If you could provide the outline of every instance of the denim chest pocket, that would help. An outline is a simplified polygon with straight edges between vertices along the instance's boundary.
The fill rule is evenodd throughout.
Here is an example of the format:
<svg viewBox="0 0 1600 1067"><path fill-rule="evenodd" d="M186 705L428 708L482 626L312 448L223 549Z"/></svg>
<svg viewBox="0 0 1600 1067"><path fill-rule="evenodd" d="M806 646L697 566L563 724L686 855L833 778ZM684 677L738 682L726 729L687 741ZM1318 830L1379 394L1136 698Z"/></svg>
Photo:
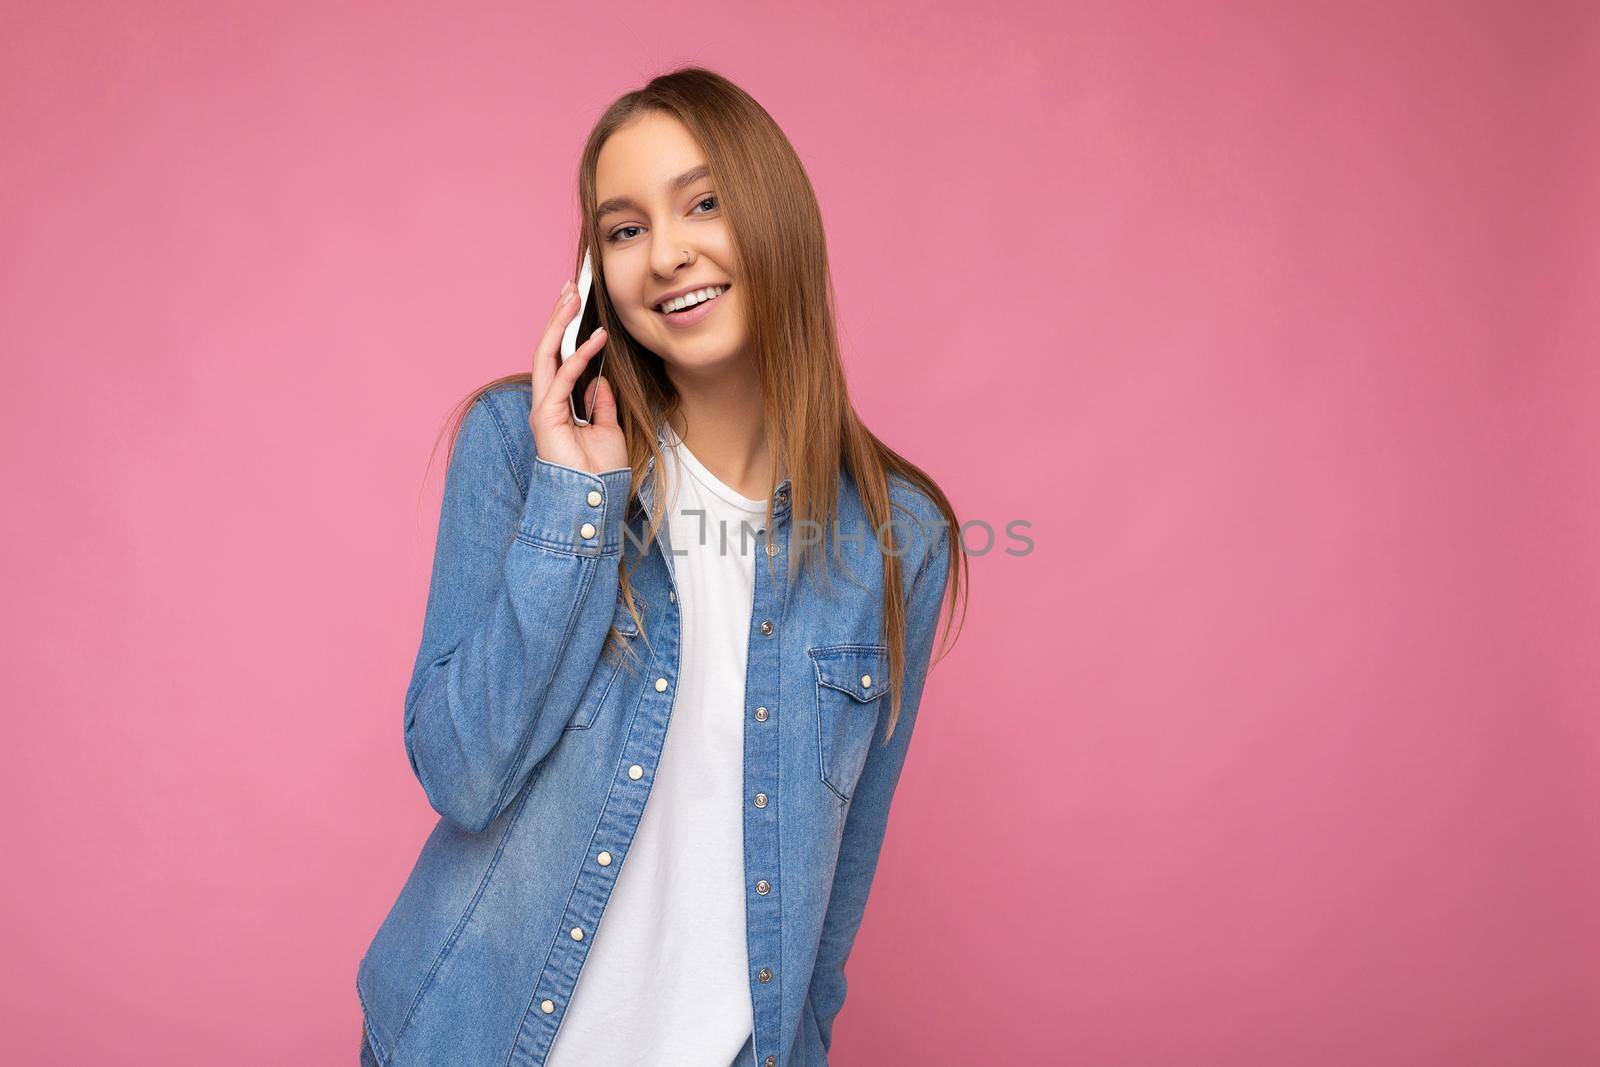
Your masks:
<svg viewBox="0 0 1600 1067"><path fill-rule="evenodd" d="M883 697L888 689L888 653L885 644L845 644L815 647L808 651L816 672L816 704L820 779L842 801L848 802L866 761L876 730Z"/></svg>
<svg viewBox="0 0 1600 1067"><path fill-rule="evenodd" d="M628 609L626 602L619 593L611 623L622 634L622 648L604 649L588 682L578 708L566 727L567 730L586 729L591 726L614 689L632 639L638 635L639 629Z"/></svg>

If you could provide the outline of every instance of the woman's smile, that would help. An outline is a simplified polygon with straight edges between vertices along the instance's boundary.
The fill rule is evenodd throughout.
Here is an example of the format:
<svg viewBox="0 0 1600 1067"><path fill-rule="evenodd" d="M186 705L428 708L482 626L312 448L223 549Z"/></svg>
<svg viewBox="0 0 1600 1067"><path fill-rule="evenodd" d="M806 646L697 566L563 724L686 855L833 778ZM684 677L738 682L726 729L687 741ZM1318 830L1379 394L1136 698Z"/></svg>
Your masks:
<svg viewBox="0 0 1600 1067"><path fill-rule="evenodd" d="M684 310L667 312L653 309L670 327L681 329L693 326L704 320L720 305L721 296L732 286L723 286L716 294Z"/></svg>

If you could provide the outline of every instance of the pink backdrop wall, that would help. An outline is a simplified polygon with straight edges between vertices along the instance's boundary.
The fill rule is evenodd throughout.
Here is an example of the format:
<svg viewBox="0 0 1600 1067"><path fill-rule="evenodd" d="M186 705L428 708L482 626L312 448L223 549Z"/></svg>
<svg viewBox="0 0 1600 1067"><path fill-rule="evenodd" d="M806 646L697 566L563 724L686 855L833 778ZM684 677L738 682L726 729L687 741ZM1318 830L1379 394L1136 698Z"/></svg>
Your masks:
<svg viewBox="0 0 1600 1067"><path fill-rule="evenodd" d="M1600 517L1596 285L1600 18L1585 4L819 4L781 7L11 4L0 36L0 173L5 709L0 1058L9 1063L354 1064L358 1033L354 969L434 820L401 750L401 701L420 627L442 467L421 479L446 408L489 376L521 369L572 254L576 153L606 100L683 61L712 65L761 99L799 147L823 201L857 405L882 437L935 474L966 518L1031 521L1032 554L975 556L967 631L933 676L837 1029L837 1064L1585 1064L1600 1058L1600 728Z"/></svg>

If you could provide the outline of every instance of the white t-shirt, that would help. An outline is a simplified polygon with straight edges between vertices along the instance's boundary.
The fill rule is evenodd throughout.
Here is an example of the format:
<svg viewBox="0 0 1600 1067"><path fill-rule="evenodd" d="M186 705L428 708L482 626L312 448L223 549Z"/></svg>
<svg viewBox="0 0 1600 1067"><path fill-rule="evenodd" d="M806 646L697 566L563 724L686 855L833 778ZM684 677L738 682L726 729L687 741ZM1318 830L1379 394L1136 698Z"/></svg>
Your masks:
<svg viewBox="0 0 1600 1067"><path fill-rule="evenodd" d="M660 763L640 821L546 1062L551 1067L619 1067L633 1063L653 1067L711 1067L732 1064L754 1029L746 932L743 848L743 779L745 670L754 588L756 532L764 529L766 502L743 497L708 472L668 425L662 458L668 470L667 536L682 622L680 673Z"/></svg>

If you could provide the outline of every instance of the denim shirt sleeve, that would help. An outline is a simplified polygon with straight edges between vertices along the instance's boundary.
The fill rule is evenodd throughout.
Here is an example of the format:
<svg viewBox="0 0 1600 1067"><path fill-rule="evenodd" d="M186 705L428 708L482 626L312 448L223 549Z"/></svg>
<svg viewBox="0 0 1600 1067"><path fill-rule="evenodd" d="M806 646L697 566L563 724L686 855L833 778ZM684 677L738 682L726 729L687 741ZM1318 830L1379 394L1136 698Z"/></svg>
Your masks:
<svg viewBox="0 0 1600 1067"><path fill-rule="evenodd" d="M478 833L494 821L561 737L600 654L612 617L631 471L628 467L595 474L552 463L534 454L531 430L498 411L487 393L474 403L462 423L448 467L421 642L404 702L404 743L409 762L434 811L461 830Z"/></svg>
<svg viewBox="0 0 1600 1067"><path fill-rule="evenodd" d="M913 578L908 602L904 692L898 721L887 745L882 743L880 730L875 734L861 777L855 786L845 824L830 899L824 919L809 994L824 1050L830 1050L834 1020L844 1004L847 984L843 969L862 919L885 834L891 801L903 769L921 699L942 604L948 585L949 532L946 527Z"/></svg>

